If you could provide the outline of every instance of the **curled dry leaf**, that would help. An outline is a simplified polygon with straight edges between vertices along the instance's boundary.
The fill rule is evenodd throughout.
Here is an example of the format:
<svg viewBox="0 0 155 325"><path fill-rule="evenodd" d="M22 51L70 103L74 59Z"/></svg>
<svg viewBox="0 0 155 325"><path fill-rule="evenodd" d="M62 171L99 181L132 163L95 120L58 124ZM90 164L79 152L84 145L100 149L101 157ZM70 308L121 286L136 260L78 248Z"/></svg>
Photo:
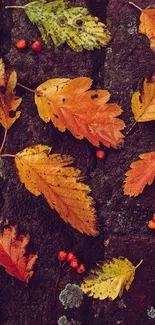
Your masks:
<svg viewBox="0 0 155 325"><path fill-rule="evenodd" d="M110 261L106 263L102 262L98 263L96 268L91 270L89 276L84 279L81 285L81 290L89 296L93 296L94 298L98 298L102 300L109 298L113 300L117 298L122 296L124 289L128 291L135 276L135 272L136 268L128 259L123 257L119 257L118 259L114 258ZM136 266L138 267L142 261Z"/></svg>
<svg viewBox="0 0 155 325"><path fill-rule="evenodd" d="M64 221L70 223L75 228L81 232L93 236L97 235L95 210L93 207L93 199L88 195L91 191L88 185L79 182L81 173L80 170L68 166L74 161L70 156L57 154L50 154L51 148L45 145L37 145L26 149L15 155L15 162L20 180L30 192L37 196L43 194L51 208L56 210L60 215Z"/></svg>
<svg viewBox="0 0 155 325"><path fill-rule="evenodd" d="M15 277L20 280L27 283L32 276L34 272L33 269L35 262L38 257L39 256L35 255L30 254L27 258L24 254L26 253L26 248L29 242L29 240L28 236L21 235L17 237L16 227L10 226L6 228L5 228L1 234L0 232L0 265L4 266L6 270L10 275Z"/></svg>
<svg viewBox="0 0 155 325"><path fill-rule="evenodd" d="M135 92L132 97L132 110L136 121L139 122L144 122L148 121L155 120L155 76L152 77L152 82L149 82L146 78L144 81L143 86L143 90L141 95L140 92Z"/></svg>
<svg viewBox="0 0 155 325"><path fill-rule="evenodd" d="M21 112L20 111L16 111L22 100L22 98L17 98L15 95L14 88L16 87L17 79L17 75L15 70L11 70L6 73L5 74L5 69L4 64L2 59L0 59L0 124L2 124L5 129L9 129L16 120L20 116Z"/></svg>
<svg viewBox="0 0 155 325"><path fill-rule="evenodd" d="M124 130L125 124L121 119L117 118L122 112L121 107L115 104L107 103L110 97L108 90L89 90L93 81L89 78L80 77L82 78L68 79L52 79L45 82L38 87L35 93L35 102L38 109L39 115L46 123L51 120L55 127L57 127L62 133L67 129L78 139L83 139L83 137L87 138L94 146L99 146L99 142L103 143L106 146L115 148L122 142L124 137L120 130Z"/></svg>
<svg viewBox="0 0 155 325"><path fill-rule="evenodd" d="M127 176L125 180L124 193L125 194L131 196L137 196L141 193L142 193L144 189L147 184L150 185L153 183L155 175L155 151L147 153L144 153L139 156L140 160L133 162L130 166L131 169L125 174Z"/></svg>

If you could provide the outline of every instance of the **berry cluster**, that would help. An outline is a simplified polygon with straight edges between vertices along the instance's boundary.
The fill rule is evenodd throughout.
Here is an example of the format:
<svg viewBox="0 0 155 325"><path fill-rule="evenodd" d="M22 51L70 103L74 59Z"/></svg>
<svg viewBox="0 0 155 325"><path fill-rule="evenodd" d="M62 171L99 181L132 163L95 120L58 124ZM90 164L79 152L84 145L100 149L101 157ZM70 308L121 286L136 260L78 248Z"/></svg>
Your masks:
<svg viewBox="0 0 155 325"><path fill-rule="evenodd" d="M59 251L58 256L58 260L61 261L65 261L69 263L71 268L75 269L77 272L78 273L83 273L85 272L85 268L84 264L78 264L78 260L76 256L75 256L73 252L68 253L64 251Z"/></svg>
<svg viewBox="0 0 155 325"><path fill-rule="evenodd" d="M16 48L21 49L21 50L27 48L28 44L26 40L24 39L20 39L22 40L18 40L16 43ZM36 41L32 43L31 47L34 51L39 52L42 50L42 46L40 42L36 40Z"/></svg>

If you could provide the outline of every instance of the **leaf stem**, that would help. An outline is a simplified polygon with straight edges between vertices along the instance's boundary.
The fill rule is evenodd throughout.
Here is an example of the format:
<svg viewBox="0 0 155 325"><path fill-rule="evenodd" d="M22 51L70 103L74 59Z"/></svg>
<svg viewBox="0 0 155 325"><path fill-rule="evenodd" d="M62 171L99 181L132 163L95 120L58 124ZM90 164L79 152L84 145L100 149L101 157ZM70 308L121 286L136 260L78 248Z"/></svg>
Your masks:
<svg viewBox="0 0 155 325"><path fill-rule="evenodd" d="M18 86L27 90L34 93L37 91L35 90L34 90L19 83L17 83L17 87Z"/></svg>
<svg viewBox="0 0 155 325"><path fill-rule="evenodd" d="M3 140L0 148L0 155L2 151L5 144L8 130L6 127L4 134Z"/></svg>
<svg viewBox="0 0 155 325"><path fill-rule="evenodd" d="M135 268L137 268L142 264L143 260L144 259L142 259Z"/></svg>
<svg viewBox="0 0 155 325"><path fill-rule="evenodd" d="M129 4L133 6L137 9L142 12L143 10L138 6L134 3L130 1Z"/></svg>
<svg viewBox="0 0 155 325"><path fill-rule="evenodd" d="M130 128L126 133L126 135L128 135L137 123L137 121L135 121Z"/></svg>
<svg viewBox="0 0 155 325"><path fill-rule="evenodd" d="M53 295L54 297L54 302L53 309L55 307L56 303L56 295L59 283L61 276L62 269L66 263L65 261L63 264L60 264L60 267L56 281Z"/></svg>
<svg viewBox="0 0 155 325"><path fill-rule="evenodd" d="M11 154L0 154L0 157L8 157L15 158L15 155Z"/></svg>
<svg viewBox="0 0 155 325"><path fill-rule="evenodd" d="M26 7L24 6L17 6L13 5L15 6L5 6L6 9L19 9L17 8L21 9L24 9Z"/></svg>

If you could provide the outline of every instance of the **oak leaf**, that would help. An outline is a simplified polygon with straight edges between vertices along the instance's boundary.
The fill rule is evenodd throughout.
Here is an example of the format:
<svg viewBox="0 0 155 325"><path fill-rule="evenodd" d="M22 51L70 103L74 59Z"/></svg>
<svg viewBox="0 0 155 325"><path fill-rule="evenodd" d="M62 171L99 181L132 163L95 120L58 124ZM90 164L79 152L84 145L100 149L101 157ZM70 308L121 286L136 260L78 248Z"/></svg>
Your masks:
<svg viewBox="0 0 155 325"><path fill-rule="evenodd" d="M89 276L84 279L81 285L81 290L89 296L93 296L94 298L98 298L102 300L109 298L113 300L117 298L122 296L124 289L128 291L135 276L135 272L136 268L128 259L123 257L119 257L118 259L114 258L106 263L102 262L98 263L96 268L91 270ZM138 267L142 261L136 266Z"/></svg>
<svg viewBox="0 0 155 325"><path fill-rule="evenodd" d="M17 79L17 75L15 70L10 70L5 73L4 63L3 62L1 58L0 63L0 113L0 124L2 124L5 129L9 129L12 125L19 117L21 113L20 111L16 111L22 100L22 98L17 98L15 95L14 88L16 87Z"/></svg>
<svg viewBox="0 0 155 325"><path fill-rule="evenodd" d="M155 8L149 9L151 8L142 10L141 16L140 17L140 21L139 32L146 35L149 38L150 42L150 46L153 52L155 53Z"/></svg>
<svg viewBox="0 0 155 325"><path fill-rule="evenodd" d="M27 148L15 155L15 163L18 171L18 175L20 180L30 192L37 196L43 194L48 203L52 209L56 209L65 222L69 223L75 228L81 232L93 236L97 235L95 210L93 207L93 199L88 195L91 191L88 185L79 182L81 171L69 166L74 160L70 156L57 154L50 154L51 148L45 145L35 145L35 146Z"/></svg>
<svg viewBox="0 0 155 325"><path fill-rule="evenodd" d="M155 175L155 151L147 153L140 154L139 156L140 160L133 162L130 166L131 169L125 174L127 176L125 180L124 192L126 195L133 196L137 196L141 193L142 193L144 189L147 184L150 185L153 183Z"/></svg>
<svg viewBox="0 0 155 325"><path fill-rule="evenodd" d="M42 39L49 48L52 44L52 40L56 47L66 42L74 51L81 52L84 48L88 50L92 50L95 48L100 48L108 44L111 38L110 32L109 32L104 24L100 22L98 18L90 15L87 9L82 7L70 7L70 1L60 0L53 1L49 2L46 0L39 0L28 3L24 6L8 6L5 8L21 8L25 10L25 12L32 23L36 24L41 34Z"/></svg>
<svg viewBox="0 0 155 325"><path fill-rule="evenodd" d="M139 122L144 122L148 121L155 120L155 76L152 77L152 82L149 82L146 78L144 81L143 86L143 90L141 95L140 92L135 92L132 97L132 110L136 121Z"/></svg>
<svg viewBox="0 0 155 325"><path fill-rule="evenodd" d="M125 125L121 119L117 118L122 112L121 107L115 104L107 103L110 97L108 90L89 90L93 81L89 78L81 77L82 78L68 79L51 79L46 81L37 88L35 94L35 102L37 106L39 115L46 123L51 120L55 127L57 127L62 133L67 129L78 139L83 139L83 137L87 138L94 146L99 146L99 142L103 143L107 148L111 146L115 148L123 141L124 136L120 131L124 129Z"/></svg>
<svg viewBox="0 0 155 325"><path fill-rule="evenodd" d="M0 265L4 266L8 274L9 274L24 282L28 283L34 272L33 269L34 263L38 257L39 256L30 254L27 258L25 255L26 251L26 248L29 242L29 240L28 236L21 235L17 237L17 234L16 227L10 226L6 228L5 227L2 233L0 233Z"/></svg>

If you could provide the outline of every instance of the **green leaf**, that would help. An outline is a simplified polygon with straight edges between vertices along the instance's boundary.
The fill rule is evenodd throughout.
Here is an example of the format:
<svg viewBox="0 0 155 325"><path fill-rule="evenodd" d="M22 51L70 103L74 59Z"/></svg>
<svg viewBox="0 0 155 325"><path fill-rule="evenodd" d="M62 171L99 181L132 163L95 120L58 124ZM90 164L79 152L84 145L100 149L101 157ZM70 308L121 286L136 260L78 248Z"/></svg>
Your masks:
<svg viewBox="0 0 155 325"><path fill-rule="evenodd" d="M75 51L80 52L84 49L91 50L95 48L100 48L108 44L111 38L110 33L102 22L100 22L98 18L90 15L87 9L82 7L69 7L70 1L57 0L52 2L47 2L47 0L38 0L29 3L23 7L25 11L31 22L37 25L40 31L43 40L49 48L52 44L52 40L56 47L65 42Z"/></svg>
<svg viewBox="0 0 155 325"><path fill-rule="evenodd" d="M128 291L133 280L134 280L135 272L136 268L142 263L142 261L135 267L129 260L123 257L119 257L118 259L114 258L107 263L102 262L97 264L97 268L92 270L90 276L84 279L83 283L81 284L81 288L83 292L87 294L88 296L92 296L101 300L108 298L108 297L113 300L117 298L119 294L121 298L124 288Z"/></svg>

